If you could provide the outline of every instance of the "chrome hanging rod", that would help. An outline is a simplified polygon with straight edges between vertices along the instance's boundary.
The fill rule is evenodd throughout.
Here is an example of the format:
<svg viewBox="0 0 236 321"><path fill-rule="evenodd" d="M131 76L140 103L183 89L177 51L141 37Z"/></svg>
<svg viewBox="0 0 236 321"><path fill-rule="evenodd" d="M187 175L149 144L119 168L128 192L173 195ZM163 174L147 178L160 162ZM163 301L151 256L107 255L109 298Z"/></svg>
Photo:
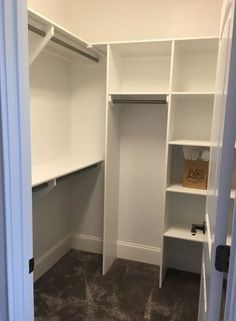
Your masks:
<svg viewBox="0 0 236 321"><path fill-rule="evenodd" d="M165 99L153 100L155 99L149 100L142 99L138 100L140 99L136 100L138 99L133 100L129 99L113 99L112 102L114 104L166 104L167 102L167 100Z"/></svg>
<svg viewBox="0 0 236 321"><path fill-rule="evenodd" d="M86 52L82 51L82 50L75 47L67 43L62 40L52 36L51 41L60 45L68 49L91 60L95 62L99 62L99 60L98 58L91 55ZM43 37L47 36L46 35L46 32L30 24L28 24L28 29L33 32Z"/></svg>

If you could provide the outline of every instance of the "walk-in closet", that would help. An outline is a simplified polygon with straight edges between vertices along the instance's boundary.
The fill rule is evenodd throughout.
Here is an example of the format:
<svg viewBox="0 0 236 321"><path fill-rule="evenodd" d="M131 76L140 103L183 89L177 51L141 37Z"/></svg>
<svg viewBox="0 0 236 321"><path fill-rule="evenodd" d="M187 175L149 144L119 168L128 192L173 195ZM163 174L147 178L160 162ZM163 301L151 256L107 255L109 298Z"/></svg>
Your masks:
<svg viewBox="0 0 236 321"><path fill-rule="evenodd" d="M207 1L209 20L212 11L213 26L204 32L204 26L197 28L202 23L201 18L193 15L195 30L191 32L191 17L184 21L182 29L177 25L167 32L167 36L139 35L138 28L136 37L126 36L115 36L118 26L105 21L96 24L96 10L91 14L85 4L91 30L103 30L104 41L88 39L82 39L88 25L80 10L84 1L76 0L69 4L55 3L55 17L49 4L31 0L29 4L28 17L30 98L33 219L35 321L122 321L199 321L198 314L203 248L205 234L211 224L206 213L208 194L207 178L212 174L209 164L215 103L218 53L221 40L220 29L220 11L222 1L216 0L217 4ZM229 210L230 219L227 245L231 244L231 234L235 180L233 176ZM191 168L206 182L204 186L187 182ZM108 23L114 30L114 41L106 30ZM125 22L120 19L119 29L128 28ZM148 25L149 21L140 20L140 26ZM138 13L133 12L134 23Z"/></svg>

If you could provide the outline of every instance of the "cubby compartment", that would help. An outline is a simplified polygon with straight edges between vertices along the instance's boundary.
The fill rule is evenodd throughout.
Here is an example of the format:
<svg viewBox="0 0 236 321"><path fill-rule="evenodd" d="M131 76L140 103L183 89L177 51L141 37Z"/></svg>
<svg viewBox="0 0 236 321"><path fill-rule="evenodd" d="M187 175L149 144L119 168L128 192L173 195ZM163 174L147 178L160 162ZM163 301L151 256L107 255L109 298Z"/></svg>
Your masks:
<svg viewBox="0 0 236 321"><path fill-rule="evenodd" d="M115 44L109 46L109 55L110 60L109 64L110 70L109 77L108 90L110 93L115 92L161 92L165 93L169 92L170 76L171 48L171 42L159 41L161 42L139 43Z"/></svg>
<svg viewBox="0 0 236 321"><path fill-rule="evenodd" d="M183 95L172 95L171 114L170 127L170 131L169 139L171 142L180 140L183 141L199 141L209 143L211 134L211 127L213 111L214 99L214 95L203 94L201 95Z"/></svg>
<svg viewBox="0 0 236 321"><path fill-rule="evenodd" d="M198 242L203 242L203 236L204 236L202 231L197 231L197 235L192 235L191 232L192 224L202 224L205 219L205 207L206 199L204 196L196 195L189 195L172 193L168 193L166 201L166 213L167 217L166 219L165 234L164 232L165 237L175 238L180 239Z"/></svg>
<svg viewBox="0 0 236 321"><path fill-rule="evenodd" d="M164 265L174 269L186 271L200 274L201 270L202 252L202 244L199 242L195 242L187 241L180 239L166 237L164 242L165 246L165 263Z"/></svg>
<svg viewBox="0 0 236 321"><path fill-rule="evenodd" d="M170 145L169 148L169 159L168 166L167 187L167 191L170 192L182 193L189 194L206 195L207 190L205 189L197 189L185 187L183 187L184 165L185 160L184 156L183 147L182 145ZM196 148L200 150L206 149L209 150L208 148L199 146L193 148Z"/></svg>
<svg viewBox="0 0 236 321"><path fill-rule="evenodd" d="M177 41L175 42L174 59L173 77L172 90L174 92L214 92L215 88L216 68L217 61L218 43L218 39L203 39L199 40L189 40Z"/></svg>

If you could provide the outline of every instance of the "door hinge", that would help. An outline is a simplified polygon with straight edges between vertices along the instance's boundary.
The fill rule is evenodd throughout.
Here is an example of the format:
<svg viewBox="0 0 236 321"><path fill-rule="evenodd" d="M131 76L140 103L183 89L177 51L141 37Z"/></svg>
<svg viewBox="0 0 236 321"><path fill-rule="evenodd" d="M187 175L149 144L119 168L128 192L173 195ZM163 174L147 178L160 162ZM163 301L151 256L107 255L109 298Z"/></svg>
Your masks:
<svg viewBox="0 0 236 321"><path fill-rule="evenodd" d="M228 273L229 266L230 252L230 246L222 245L218 245L216 249L215 266L216 270L220 272L224 272Z"/></svg>
<svg viewBox="0 0 236 321"><path fill-rule="evenodd" d="M34 267L35 263L34 258L31 258L29 261L29 274L30 274L34 271Z"/></svg>

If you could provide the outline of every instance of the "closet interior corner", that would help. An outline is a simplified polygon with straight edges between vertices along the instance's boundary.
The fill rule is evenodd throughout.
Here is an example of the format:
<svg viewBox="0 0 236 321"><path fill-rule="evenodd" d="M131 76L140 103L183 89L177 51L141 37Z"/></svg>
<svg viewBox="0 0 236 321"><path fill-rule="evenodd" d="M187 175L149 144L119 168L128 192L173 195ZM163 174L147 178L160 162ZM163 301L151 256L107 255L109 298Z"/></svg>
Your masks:
<svg viewBox="0 0 236 321"><path fill-rule="evenodd" d="M153 264L160 268L160 287L163 283L166 269L171 268L200 273L203 236L201 232L191 235L191 224L204 222L206 190L183 187L184 161L183 147L194 147L200 150L209 150L214 102L218 38L178 39L99 44L90 45L51 21L29 9L29 54L32 163L32 178L34 209L34 245L36 260L36 279L41 276L71 248L103 254L103 274L107 272L117 257Z"/></svg>

